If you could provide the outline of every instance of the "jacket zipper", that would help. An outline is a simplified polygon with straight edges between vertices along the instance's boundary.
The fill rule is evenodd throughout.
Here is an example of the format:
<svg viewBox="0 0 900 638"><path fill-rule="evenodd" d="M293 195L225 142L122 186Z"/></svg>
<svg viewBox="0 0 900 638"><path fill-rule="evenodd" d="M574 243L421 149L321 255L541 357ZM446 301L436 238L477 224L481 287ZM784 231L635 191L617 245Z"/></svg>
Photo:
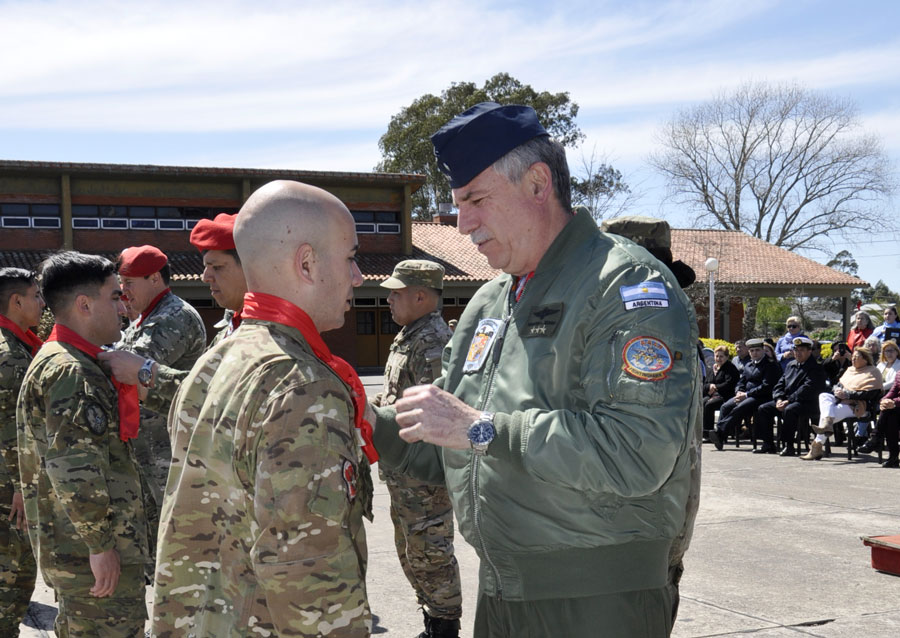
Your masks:
<svg viewBox="0 0 900 638"><path fill-rule="evenodd" d="M612 382L614 373L622 369L615 365L610 365L608 374L607 383L609 396L611 401L615 399ZM609 340L610 352L610 362L616 362L616 354L615 341L622 331L616 330L611 336Z"/></svg>
<svg viewBox="0 0 900 638"><path fill-rule="evenodd" d="M473 511L473 526L480 544L485 561L493 572L497 585L497 600L503 600L503 589L499 571L491 559L480 528L480 507L478 497L478 473L480 465L480 454L472 454L471 493ZM503 343L510 323L521 300L514 305L509 300L507 295L507 316L502 323L495 341L491 357L491 368L488 378L487 392L481 402L480 408L483 412L489 404L493 394L495 377L498 366ZM527 285L522 297L527 293Z"/></svg>

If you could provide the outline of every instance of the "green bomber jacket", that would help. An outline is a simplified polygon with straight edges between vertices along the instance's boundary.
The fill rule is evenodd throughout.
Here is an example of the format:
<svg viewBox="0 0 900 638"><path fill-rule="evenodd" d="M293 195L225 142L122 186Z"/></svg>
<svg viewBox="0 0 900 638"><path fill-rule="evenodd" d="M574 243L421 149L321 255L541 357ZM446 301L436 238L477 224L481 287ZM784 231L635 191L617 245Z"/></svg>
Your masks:
<svg viewBox="0 0 900 638"><path fill-rule="evenodd" d="M645 250L623 237L602 233L588 214L579 212L562 230L541 260L517 304L513 298L514 278L504 274L483 286L469 302L443 355L443 376L435 383L475 408L494 413L496 435L484 455L422 443L406 444L398 437L393 408L378 408L375 443L383 462L425 480L446 481L462 534L480 556L479 586L485 594L511 601L576 597L660 587L666 584L669 549L683 528L690 485L690 439L699 408L698 330L694 309L669 270Z"/></svg>

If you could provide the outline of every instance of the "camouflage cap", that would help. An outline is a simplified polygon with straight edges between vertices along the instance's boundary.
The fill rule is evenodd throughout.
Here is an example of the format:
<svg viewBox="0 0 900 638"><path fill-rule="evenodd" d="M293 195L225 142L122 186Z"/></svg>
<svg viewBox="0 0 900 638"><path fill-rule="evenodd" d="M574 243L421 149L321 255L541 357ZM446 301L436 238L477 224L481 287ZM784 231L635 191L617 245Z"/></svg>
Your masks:
<svg viewBox="0 0 900 638"><path fill-rule="evenodd" d="M657 248L671 249L671 239L670 226L665 220L643 216L624 216L617 218L603 221L600 227L601 231L620 235L632 240L649 250Z"/></svg>
<svg viewBox="0 0 900 638"><path fill-rule="evenodd" d="M440 264L427 260L404 260L396 265L393 271L392 276L380 284L383 287L391 289L399 289L411 286L420 286L442 290L443 284L444 269Z"/></svg>
<svg viewBox="0 0 900 638"><path fill-rule="evenodd" d="M661 219L643 216L625 216L603 221L600 227L601 231L622 236L636 243L644 248L654 256L668 266L676 278L681 288L686 288L696 281L696 274L692 268L682 261L674 259L671 250L671 231L668 222Z"/></svg>

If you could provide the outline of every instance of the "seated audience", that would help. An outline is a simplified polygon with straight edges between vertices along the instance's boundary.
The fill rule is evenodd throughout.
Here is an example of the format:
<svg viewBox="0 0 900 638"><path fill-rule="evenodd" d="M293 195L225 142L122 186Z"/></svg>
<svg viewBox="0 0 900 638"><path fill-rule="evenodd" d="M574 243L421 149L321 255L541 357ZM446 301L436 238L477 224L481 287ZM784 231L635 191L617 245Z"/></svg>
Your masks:
<svg viewBox="0 0 900 638"><path fill-rule="evenodd" d="M851 367L846 370L833 390L833 394L824 392L819 395L819 424L813 427L817 435L808 453L800 458L804 460L818 460L824 455L824 445L827 439L834 431L834 423L853 417L861 418L868 414L874 414L877 401L881 398L883 387L881 376L874 364L872 353L861 345L854 350L851 360Z"/></svg>
<svg viewBox="0 0 900 638"><path fill-rule="evenodd" d="M740 435L738 426L742 423L745 416L754 414L758 406L771 400L773 390L781 375L781 368L774 360L766 356L763 339L749 339L747 344L751 360L744 367L737 385L734 397L724 402L721 407L719 419L716 425L708 434L716 449L721 450L729 428L733 427L738 437Z"/></svg>
<svg viewBox="0 0 900 638"><path fill-rule="evenodd" d="M851 352L846 343L842 342L835 342L832 346L832 355L822 364L826 374L829 386L831 387L835 386L843 373L850 366Z"/></svg>
<svg viewBox="0 0 900 638"><path fill-rule="evenodd" d="M863 346L864 347L871 352L874 360L878 360L880 356L881 350L882 345L880 340L877 337L871 336L864 341Z"/></svg>
<svg viewBox="0 0 900 638"><path fill-rule="evenodd" d="M886 334L887 329L891 328L900 332L900 321L898 321L898 316L896 306L887 306L884 312L884 322L873 331L872 336L877 337L880 341L885 341L888 337Z"/></svg>
<svg viewBox="0 0 900 638"><path fill-rule="evenodd" d="M754 418L755 428L763 445L753 453L778 453L773 440L773 425L776 416L781 415L782 423L778 434L779 440L785 443L781 456L796 456L794 445L795 434L801 418L807 418L817 411L817 396L826 389L826 380L824 370L812 357L812 340L804 335L794 338L793 344L794 352L781 378L776 385L773 394L773 400L760 406Z"/></svg>
<svg viewBox="0 0 900 638"><path fill-rule="evenodd" d="M740 373L744 365L750 361L751 359L745 340L739 340L735 342L736 355L732 358L732 362Z"/></svg>
<svg viewBox="0 0 900 638"><path fill-rule="evenodd" d="M728 358L728 348L724 345L718 345L714 351L714 363L707 375L707 379L703 386L703 429L706 434L713 429L715 418L715 413L722 405L726 401L733 397L740 376L736 367Z"/></svg>
<svg viewBox="0 0 900 638"><path fill-rule="evenodd" d="M858 346L863 345L867 338L873 333L874 329L870 316L866 312L860 311L856 313L853 321L855 326L849 333L847 339L847 344L852 352Z"/></svg>
<svg viewBox="0 0 900 638"><path fill-rule="evenodd" d="M764 340L763 346L765 355L768 359L774 362L778 362L777 356L775 352L775 347L773 344L771 339L766 339L768 340Z"/></svg>
<svg viewBox="0 0 900 638"><path fill-rule="evenodd" d="M881 353L878 369L881 373L885 388L890 388L892 385L897 372L900 368L900 347L894 339L884 342Z"/></svg>
<svg viewBox="0 0 900 638"><path fill-rule="evenodd" d="M786 321L787 332L778 341L775 345L775 355L783 371L794 356L793 341L797 336L803 336L802 328L800 319L796 316L791 316Z"/></svg>
<svg viewBox="0 0 900 638"><path fill-rule="evenodd" d="M868 453L881 448L881 441L885 442L890 456L881 466L887 468L896 468L900 467L900 429L900 375L895 375L893 384L887 393L880 401L880 412L876 426L875 436L860 447L858 451Z"/></svg>

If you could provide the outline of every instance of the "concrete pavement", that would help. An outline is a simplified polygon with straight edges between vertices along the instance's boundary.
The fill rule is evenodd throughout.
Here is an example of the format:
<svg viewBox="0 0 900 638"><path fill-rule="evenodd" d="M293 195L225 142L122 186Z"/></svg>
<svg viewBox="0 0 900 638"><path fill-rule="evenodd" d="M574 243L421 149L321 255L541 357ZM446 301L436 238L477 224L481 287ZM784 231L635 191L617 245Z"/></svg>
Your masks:
<svg viewBox="0 0 900 638"><path fill-rule="evenodd" d="M751 635L762 638L813 636L823 637L894 638L900 634L900 577L880 573L870 568L870 549L862 545L859 535L900 534L900 471L880 468L872 455L848 462L837 447L835 456L816 462L751 453L748 445L719 452L705 444L702 499L692 547L687 556L680 612L673 634L675 638ZM372 609L378 621L372 634L412 638L422 630L422 618L395 554L387 491L375 475L375 524L367 526L369 554L368 590ZM471 637L477 581L477 559L471 547L458 537L457 550L463 581L464 598L463 637ZM43 628L23 627L22 636L52 636L53 593L42 586L34 597L33 607L42 614L34 623ZM366 376L367 391L377 391L381 379Z"/></svg>

